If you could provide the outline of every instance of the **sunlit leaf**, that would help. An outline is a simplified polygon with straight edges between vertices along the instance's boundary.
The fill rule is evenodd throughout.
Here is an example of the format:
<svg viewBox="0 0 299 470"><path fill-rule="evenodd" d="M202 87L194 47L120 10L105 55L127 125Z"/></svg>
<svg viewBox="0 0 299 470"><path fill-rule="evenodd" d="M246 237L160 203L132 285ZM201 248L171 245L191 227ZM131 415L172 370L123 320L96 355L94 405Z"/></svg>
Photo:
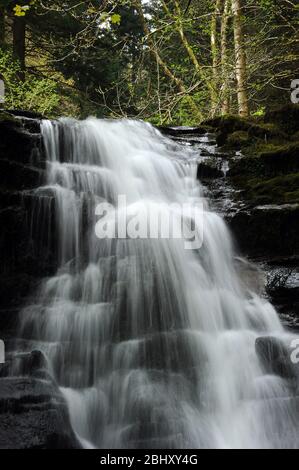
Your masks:
<svg viewBox="0 0 299 470"><path fill-rule="evenodd" d="M121 16L118 14L114 14L111 16L111 20L112 24L116 24L120 25L121 21Z"/></svg>
<svg viewBox="0 0 299 470"><path fill-rule="evenodd" d="M20 17L22 17L26 15L26 12L30 10L30 6L28 5L26 5L22 6L17 4L13 9L15 16Z"/></svg>

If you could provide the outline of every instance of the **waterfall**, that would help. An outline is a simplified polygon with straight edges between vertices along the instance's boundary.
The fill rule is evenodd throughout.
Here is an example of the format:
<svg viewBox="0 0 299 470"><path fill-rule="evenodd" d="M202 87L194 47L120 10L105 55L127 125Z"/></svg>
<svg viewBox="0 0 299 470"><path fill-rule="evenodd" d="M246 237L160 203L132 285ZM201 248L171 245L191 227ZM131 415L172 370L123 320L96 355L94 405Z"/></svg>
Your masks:
<svg viewBox="0 0 299 470"><path fill-rule="evenodd" d="M57 234L56 247L59 267L55 275L43 281L34 301L21 314L21 336L31 338L47 356L51 372L59 384L68 404L72 426L85 448L257 448L298 447L298 414L288 381L276 375L266 374L255 351L255 340L261 336L273 336L287 341L291 336L283 328L273 307L243 282L235 258L231 236L222 218L211 210L202 187L196 179L196 163L198 156L195 152L169 140L149 124L129 120L113 121L90 118L84 121L62 119L56 122L42 121L42 131L47 159L47 179L37 191L40 206L37 214L45 213L34 224L41 224L40 233L50 239L54 224ZM95 207L104 200L120 211L116 200L120 194L126 196L128 208L133 211L142 203L163 219L171 202L191 206L202 204L203 244L199 249L186 249L183 239L99 239L94 231L98 220ZM50 213L54 205L55 219Z"/></svg>

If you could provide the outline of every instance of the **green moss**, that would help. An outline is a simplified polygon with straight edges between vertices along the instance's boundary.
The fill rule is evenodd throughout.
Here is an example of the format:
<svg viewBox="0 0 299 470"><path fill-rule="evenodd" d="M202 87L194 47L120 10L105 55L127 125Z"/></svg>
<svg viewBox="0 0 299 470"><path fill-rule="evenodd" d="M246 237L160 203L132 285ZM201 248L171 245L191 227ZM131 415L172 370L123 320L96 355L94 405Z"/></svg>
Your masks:
<svg viewBox="0 0 299 470"><path fill-rule="evenodd" d="M232 184L240 190L242 195L250 206L254 206L262 204L288 204L299 203L299 106L293 105L288 105L283 108L266 113L264 117L257 118L243 119L237 116L226 116L209 121L206 123L217 129L218 133L217 140L218 145L233 149L240 148L243 157L231 161L227 176L231 178Z"/></svg>
<svg viewBox="0 0 299 470"><path fill-rule="evenodd" d="M1 111L0 109L0 123L6 122L7 123L13 123L18 124L18 120L12 115L9 113L5 111Z"/></svg>
<svg viewBox="0 0 299 470"><path fill-rule="evenodd" d="M215 129L218 133L217 143L221 146L225 145L234 147L235 144L234 133L243 131L248 133L249 139L242 142L238 142L238 145L246 146L249 140L253 144L257 141L262 140L267 143L275 141L283 144L289 141L291 136L299 131L299 105L287 105L288 106L266 113L264 117L256 117L244 118L234 115L227 115L208 120L202 123Z"/></svg>
<svg viewBox="0 0 299 470"><path fill-rule="evenodd" d="M227 140L227 144L232 147L237 148L241 148L249 142L249 136L248 132L244 131L236 131L234 132L228 136Z"/></svg>
<svg viewBox="0 0 299 470"><path fill-rule="evenodd" d="M215 129L222 130L224 130L230 133L234 132L236 130L246 130L248 127L248 122L247 120L236 115L226 115L224 116L216 117L216 118L205 121L201 124L206 126L206 125Z"/></svg>
<svg viewBox="0 0 299 470"><path fill-rule="evenodd" d="M266 204L276 204L299 203L299 173L294 173L269 179L251 178L243 185L245 190L243 195L251 205Z"/></svg>
<svg viewBox="0 0 299 470"><path fill-rule="evenodd" d="M283 143L279 140L274 140L270 142L265 142L264 140L258 139L260 140L257 140L253 143L242 149L245 156L251 157L255 157L257 158L261 156L261 154L267 153L271 152L269 153L280 151L285 147L285 143Z"/></svg>
<svg viewBox="0 0 299 470"><path fill-rule="evenodd" d="M299 105L289 104L283 107L269 111L265 114L264 121L266 122L273 123L289 135L291 135L299 131Z"/></svg>
<svg viewBox="0 0 299 470"><path fill-rule="evenodd" d="M241 175L245 175L248 177L273 177L286 174L299 172L299 144L298 142L285 145L279 145L271 143L266 144L260 141L252 145L247 146L242 150L244 157L232 163L228 175L233 177Z"/></svg>
<svg viewBox="0 0 299 470"><path fill-rule="evenodd" d="M296 133L292 135L292 141L299 141L299 131L297 132Z"/></svg>
<svg viewBox="0 0 299 470"><path fill-rule="evenodd" d="M294 143L282 146L275 150L269 150L261 153L259 157L265 167L266 173L275 175L276 174L284 174L291 173L299 171L299 143Z"/></svg>

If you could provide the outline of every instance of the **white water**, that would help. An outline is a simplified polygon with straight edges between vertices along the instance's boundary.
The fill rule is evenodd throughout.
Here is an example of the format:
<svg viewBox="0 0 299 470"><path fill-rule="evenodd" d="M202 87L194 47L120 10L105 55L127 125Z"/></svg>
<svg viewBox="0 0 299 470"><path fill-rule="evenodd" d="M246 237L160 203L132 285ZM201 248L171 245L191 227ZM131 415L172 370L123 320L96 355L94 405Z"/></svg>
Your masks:
<svg viewBox="0 0 299 470"><path fill-rule="evenodd" d="M277 376L264 375L255 350L256 337L267 335L287 337L272 306L244 285L235 267L231 237L222 218L210 211L196 178L195 155L164 138L151 126L140 122L126 121L113 122L89 119L83 122L62 120L58 123L43 122L42 129L48 160L48 181L39 190L41 211L48 207L49 193L55 197L56 221L59 228L58 253L60 266L56 275L44 281L35 304L25 309L22 316L22 333L43 343L54 374L68 402L72 425L85 447L111 448L241 448L298 447L298 428L287 382ZM143 201L162 214L167 202L194 203L201 198L204 204L204 244L198 251L185 250L183 240L98 240L95 235L96 216L94 210L96 203L105 200L115 203L118 194L125 194L130 205ZM43 230L51 232L50 216Z"/></svg>

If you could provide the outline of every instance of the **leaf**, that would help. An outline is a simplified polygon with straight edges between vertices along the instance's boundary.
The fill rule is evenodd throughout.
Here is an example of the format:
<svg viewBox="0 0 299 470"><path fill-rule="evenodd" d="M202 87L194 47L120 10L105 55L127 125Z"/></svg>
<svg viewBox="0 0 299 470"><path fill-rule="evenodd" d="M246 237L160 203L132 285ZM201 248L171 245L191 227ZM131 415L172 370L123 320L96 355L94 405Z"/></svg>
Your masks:
<svg viewBox="0 0 299 470"><path fill-rule="evenodd" d="M87 13L91 15L95 14L96 12L97 14L97 9L94 7L90 7L87 9Z"/></svg>
<svg viewBox="0 0 299 470"><path fill-rule="evenodd" d="M120 25L121 21L121 16L118 14L114 14L111 16L111 20L112 24L116 24Z"/></svg>
<svg viewBox="0 0 299 470"><path fill-rule="evenodd" d="M15 16L20 17L22 17L26 15L26 12L30 10L30 6L28 5L26 5L22 6L17 4L13 9Z"/></svg>

